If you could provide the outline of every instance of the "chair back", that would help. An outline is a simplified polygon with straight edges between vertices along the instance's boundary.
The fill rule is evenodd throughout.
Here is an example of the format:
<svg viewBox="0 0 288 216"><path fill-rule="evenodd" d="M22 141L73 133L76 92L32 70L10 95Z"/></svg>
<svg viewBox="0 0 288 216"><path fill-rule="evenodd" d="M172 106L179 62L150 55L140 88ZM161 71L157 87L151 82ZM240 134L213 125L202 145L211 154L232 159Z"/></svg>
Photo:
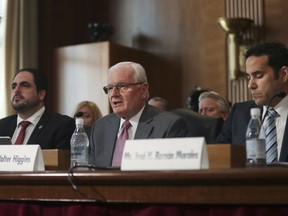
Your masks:
<svg viewBox="0 0 288 216"><path fill-rule="evenodd" d="M218 118L202 115L194 111L188 109L182 108L177 109L171 110L171 112L175 113L182 117L185 121L187 125L189 133L188 137L205 137L206 143L212 143L215 138L217 137L223 126L224 122L222 118Z"/></svg>
<svg viewBox="0 0 288 216"><path fill-rule="evenodd" d="M88 137L88 138L90 142L91 132L92 130L92 126L88 126L86 125L85 124L84 129Z"/></svg>

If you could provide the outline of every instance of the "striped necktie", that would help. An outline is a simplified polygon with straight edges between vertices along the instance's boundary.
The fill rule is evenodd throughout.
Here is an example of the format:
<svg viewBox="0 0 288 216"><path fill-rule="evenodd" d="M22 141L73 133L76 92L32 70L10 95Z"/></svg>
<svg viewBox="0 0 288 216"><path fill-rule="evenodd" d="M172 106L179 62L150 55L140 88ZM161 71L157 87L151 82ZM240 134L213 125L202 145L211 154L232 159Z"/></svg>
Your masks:
<svg viewBox="0 0 288 216"><path fill-rule="evenodd" d="M269 163L276 162L278 157L277 148L277 134L275 121L275 117L279 115L278 114L273 108L270 108L268 111L268 115L266 127L265 131L266 139L265 138L266 144L266 162Z"/></svg>

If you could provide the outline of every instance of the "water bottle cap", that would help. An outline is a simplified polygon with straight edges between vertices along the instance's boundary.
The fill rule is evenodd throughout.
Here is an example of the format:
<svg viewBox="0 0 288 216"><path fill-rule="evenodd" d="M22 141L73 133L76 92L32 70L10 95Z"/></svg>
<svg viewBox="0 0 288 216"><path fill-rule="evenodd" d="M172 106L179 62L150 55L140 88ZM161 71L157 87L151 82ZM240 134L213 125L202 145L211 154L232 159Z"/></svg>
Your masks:
<svg viewBox="0 0 288 216"><path fill-rule="evenodd" d="M84 123L84 119L82 118L76 118L75 122L76 120L76 125L82 125L83 127Z"/></svg>
<svg viewBox="0 0 288 216"><path fill-rule="evenodd" d="M260 117L260 112L261 114L260 108L251 108L250 112L251 116L256 116Z"/></svg>

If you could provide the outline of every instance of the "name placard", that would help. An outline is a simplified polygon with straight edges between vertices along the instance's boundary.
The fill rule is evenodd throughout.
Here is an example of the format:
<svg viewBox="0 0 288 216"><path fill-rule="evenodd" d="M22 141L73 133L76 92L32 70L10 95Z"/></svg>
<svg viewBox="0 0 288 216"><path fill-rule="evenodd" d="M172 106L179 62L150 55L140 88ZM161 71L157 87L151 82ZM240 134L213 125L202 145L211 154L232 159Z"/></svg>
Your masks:
<svg viewBox="0 0 288 216"><path fill-rule="evenodd" d="M43 158L40 146L38 145L0 145L0 171L43 171L45 170L44 165Z"/></svg>
<svg viewBox="0 0 288 216"><path fill-rule="evenodd" d="M127 140L125 144L123 156L122 157L121 170L125 171L126 170L185 170L204 169L208 169L209 167L206 144L204 137L195 137L191 138L186 137L184 138L176 138L154 139L145 139Z"/></svg>

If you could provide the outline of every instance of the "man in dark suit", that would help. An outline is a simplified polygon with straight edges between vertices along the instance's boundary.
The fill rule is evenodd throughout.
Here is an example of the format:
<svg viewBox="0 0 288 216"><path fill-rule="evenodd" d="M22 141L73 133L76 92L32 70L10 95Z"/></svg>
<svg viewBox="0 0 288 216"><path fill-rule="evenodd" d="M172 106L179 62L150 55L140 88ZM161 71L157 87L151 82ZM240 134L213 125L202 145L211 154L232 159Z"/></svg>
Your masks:
<svg viewBox="0 0 288 216"><path fill-rule="evenodd" d="M17 115L8 116L0 120L0 136L10 136L14 145L21 130L21 122L30 122L25 132L25 138L20 144L39 144L42 149L70 149L70 139L75 128L75 123L73 118L56 113L48 112L45 108L45 100L47 93L47 88L48 86L46 76L40 70L33 68L25 68L18 71L14 77L11 87L12 87L11 96L11 102L14 109L17 113Z"/></svg>
<svg viewBox="0 0 288 216"><path fill-rule="evenodd" d="M214 143L223 143L240 144L245 145L246 130L250 117L250 109L253 107L260 107L262 111L263 124L265 127L265 122L267 118L264 118L268 106L273 108L277 111L278 115L275 120L276 121L277 141L277 161L288 161L288 126L287 122L288 108L288 96L284 96L288 93L288 49L282 43L263 43L250 48L245 55L246 61L246 73L249 81L248 86L251 92L254 101L243 102L234 104L230 113L228 120L226 124Z"/></svg>
<svg viewBox="0 0 288 216"><path fill-rule="evenodd" d="M128 129L129 139L143 139L158 138L179 137L183 137L187 136L188 131L184 120L178 115L161 110L146 103L149 97L149 86L145 70L140 64L132 62L121 62L109 68L108 75L108 85L104 87L105 94L108 94L110 104L113 110L113 113L95 121L92 127L90 143L89 163L101 167L118 167L112 163L116 146L116 142L117 138L123 129L121 129L124 121L129 121L132 126Z"/></svg>

